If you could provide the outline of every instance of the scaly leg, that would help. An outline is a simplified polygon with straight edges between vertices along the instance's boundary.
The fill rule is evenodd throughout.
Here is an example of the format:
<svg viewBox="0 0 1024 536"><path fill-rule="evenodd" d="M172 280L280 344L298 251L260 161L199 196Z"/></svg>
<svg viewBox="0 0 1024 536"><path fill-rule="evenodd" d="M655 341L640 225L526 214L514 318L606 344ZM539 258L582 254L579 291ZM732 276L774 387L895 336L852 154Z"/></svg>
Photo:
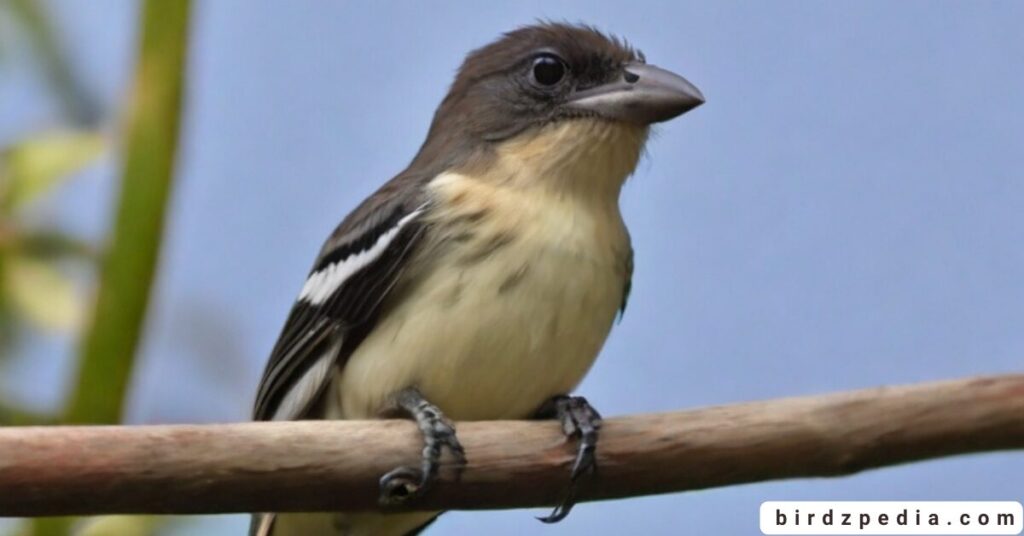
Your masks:
<svg viewBox="0 0 1024 536"><path fill-rule="evenodd" d="M415 420L424 438L421 467L417 469L412 467L399 467L383 475L380 481L380 492L379 501L383 506L399 504L424 494L437 475L443 448L447 448L455 458L460 469L466 462L464 450L458 440L452 423L446 418L438 407L432 404L415 388L408 388L397 393L386 413L392 415L402 415L410 417Z"/></svg>
<svg viewBox="0 0 1024 536"><path fill-rule="evenodd" d="M550 515L538 519L545 523L555 523L564 519L570 512L575 503L578 478L585 473L597 471L597 467L595 455L601 421L600 415L587 401L584 397L559 395L549 400L536 414L536 418L558 418L567 437L579 436L579 444L576 457L570 473L570 485L566 496Z"/></svg>

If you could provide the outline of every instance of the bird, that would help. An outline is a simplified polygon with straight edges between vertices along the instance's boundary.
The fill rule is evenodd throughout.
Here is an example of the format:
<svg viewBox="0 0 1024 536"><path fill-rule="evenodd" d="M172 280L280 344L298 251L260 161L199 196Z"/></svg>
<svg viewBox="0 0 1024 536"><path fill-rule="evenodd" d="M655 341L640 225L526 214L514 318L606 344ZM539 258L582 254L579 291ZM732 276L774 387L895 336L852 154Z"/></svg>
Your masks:
<svg viewBox="0 0 1024 536"><path fill-rule="evenodd" d="M644 152L651 125L672 119L705 103L702 93L682 76L647 63L645 56L626 41L588 25L543 21L514 29L467 55L433 117L424 142L407 167L384 184L343 219L320 250L269 357L256 394L253 420L410 418L418 424L424 440L421 467L399 467L382 476L379 491L382 505L413 501L431 488L445 451L460 465L466 462L453 421L541 418L559 419L566 434L579 442L569 481L570 491L580 475L593 470L601 421L599 413L582 397L570 395L595 360L616 319L625 311L633 270L633 249L619 207L619 193ZM433 521L439 512L342 512L334 513L254 513L250 533L255 536L314 534L353 536L417 534ZM572 494L543 521L560 521L572 507Z"/></svg>

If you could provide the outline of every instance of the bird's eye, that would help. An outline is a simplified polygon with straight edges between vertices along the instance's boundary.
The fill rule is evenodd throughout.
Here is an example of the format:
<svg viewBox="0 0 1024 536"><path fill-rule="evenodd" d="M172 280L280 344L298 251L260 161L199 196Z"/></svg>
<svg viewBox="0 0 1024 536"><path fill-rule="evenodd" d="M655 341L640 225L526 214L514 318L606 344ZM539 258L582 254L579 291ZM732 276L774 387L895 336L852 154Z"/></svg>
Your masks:
<svg viewBox="0 0 1024 536"><path fill-rule="evenodd" d="M555 85L563 79L566 73L566 67L564 62L558 57L552 54L541 54L534 59L532 67L532 78L540 85L549 87Z"/></svg>

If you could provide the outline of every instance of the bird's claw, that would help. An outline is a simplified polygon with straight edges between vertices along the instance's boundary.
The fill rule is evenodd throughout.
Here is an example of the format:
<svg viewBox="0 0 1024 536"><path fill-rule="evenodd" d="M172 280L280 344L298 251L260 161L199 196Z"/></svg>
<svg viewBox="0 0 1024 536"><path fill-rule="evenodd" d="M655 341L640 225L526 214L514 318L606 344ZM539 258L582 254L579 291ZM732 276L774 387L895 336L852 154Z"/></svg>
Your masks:
<svg viewBox="0 0 1024 536"><path fill-rule="evenodd" d="M419 392L414 390L405 390L396 399L397 408L406 413L415 420L422 434L424 441L420 469L402 466L390 471L381 477L379 484L380 488L379 503L383 506L393 506L423 495L434 481L440 467L440 460L444 449L448 450L455 459L457 480L466 462L465 452L457 438L454 426L443 414L439 408L425 400Z"/></svg>
<svg viewBox="0 0 1024 536"><path fill-rule="evenodd" d="M599 429L602 423L599 413L582 397L559 396L552 399L539 413L543 416L551 416L559 419L566 437L579 437L579 444L576 457L571 470L569 488L561 503L548 516L537 518L544 523L556 523L567 517L575 503L578 479L585 473L593 473L597 471L596 450Z"/></svg>
<svg viewBox="0 0 1024 536"><path fill-rule="evenodd" d="M382 476L379 483L380 489L379 503L384 506L400 504L411 497L416 496L421 488L420 482L422 478L418 470L405 466L395 468Z"/></svg>

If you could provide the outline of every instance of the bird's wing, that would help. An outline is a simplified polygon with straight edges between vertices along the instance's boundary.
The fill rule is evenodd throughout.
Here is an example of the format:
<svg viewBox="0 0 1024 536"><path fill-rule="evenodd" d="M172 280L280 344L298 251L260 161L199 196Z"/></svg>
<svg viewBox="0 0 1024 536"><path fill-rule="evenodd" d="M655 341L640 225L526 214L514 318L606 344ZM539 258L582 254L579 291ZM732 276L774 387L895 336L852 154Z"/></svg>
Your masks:
<svg viewBox="0 0 1024 536"><path fill-rule="evenodd" d="M426 226L419 220L428 205L413 195L402 195L403 189L387 186L368 199L341 224L324 246L292 309L266 366L257 394L254 410L254 420L290 420L304 417L323 391L336 365L361 342L371 327L382 302L396 282L411 252L423 234Z"/></svg>

